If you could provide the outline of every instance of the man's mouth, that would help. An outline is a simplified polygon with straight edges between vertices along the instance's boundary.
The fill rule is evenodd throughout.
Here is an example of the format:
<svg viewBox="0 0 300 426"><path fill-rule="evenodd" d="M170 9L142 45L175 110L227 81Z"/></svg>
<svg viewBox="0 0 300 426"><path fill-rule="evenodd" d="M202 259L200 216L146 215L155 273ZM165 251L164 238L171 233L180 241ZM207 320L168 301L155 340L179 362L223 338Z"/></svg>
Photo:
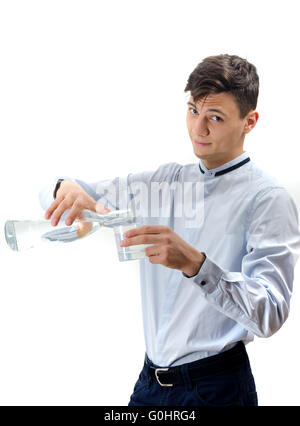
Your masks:
<svg viewBox="0 0 300 426"><path fill-rule="evenodd" d="M210 145L212 143L208 143L199 141L195 141L193 142L197 145L204 146Z"/></svg>

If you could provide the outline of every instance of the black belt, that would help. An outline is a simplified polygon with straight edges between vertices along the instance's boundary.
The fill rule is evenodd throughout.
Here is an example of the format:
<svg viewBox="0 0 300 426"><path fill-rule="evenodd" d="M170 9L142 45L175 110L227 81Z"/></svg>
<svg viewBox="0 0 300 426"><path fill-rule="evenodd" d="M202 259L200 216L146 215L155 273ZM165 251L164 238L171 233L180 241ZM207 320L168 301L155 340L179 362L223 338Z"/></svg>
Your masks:
<svg viewBox="0 0 300 426"><path fill-rule="evenodd" d="M218 374L225 373L226 371L240 368L249 364L248 356L244 344L241 340L233 348L215 355L189 363L188 364L188 370L190 378L193 381L206 377ZM153 364L146 355L145 363L149 368L149 374L156 379L161 386L172 386L176 384L183 384L184 382L182 374L182 365L168 368L160 368Z"/></svg>

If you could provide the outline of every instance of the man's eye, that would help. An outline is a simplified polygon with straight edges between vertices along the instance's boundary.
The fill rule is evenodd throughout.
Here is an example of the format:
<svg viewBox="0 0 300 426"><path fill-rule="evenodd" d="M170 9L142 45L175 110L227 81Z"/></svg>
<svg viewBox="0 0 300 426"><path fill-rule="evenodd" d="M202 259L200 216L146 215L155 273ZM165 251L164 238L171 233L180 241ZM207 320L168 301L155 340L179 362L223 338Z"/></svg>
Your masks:
<svg viewBox="0 0 300 426"><path fill-rule="evenodd" d="M192 114L193 115L197 114L197 110L193 108L189 108L189 110Z"/></svg>
<svg viewBox="0 0 300 426"><path fill-rule="evenodd" d="M213 120L218 122L223 120L222 119L222 118L218 116L216 116L216 115L212 117Z"/></svg>

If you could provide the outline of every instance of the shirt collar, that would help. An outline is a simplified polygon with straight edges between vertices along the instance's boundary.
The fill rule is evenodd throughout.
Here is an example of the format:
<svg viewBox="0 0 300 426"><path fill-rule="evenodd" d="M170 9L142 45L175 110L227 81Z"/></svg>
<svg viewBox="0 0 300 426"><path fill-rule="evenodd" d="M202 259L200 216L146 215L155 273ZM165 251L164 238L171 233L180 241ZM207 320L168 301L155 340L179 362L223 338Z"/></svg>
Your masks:
<svg viewBox="0 0 300 426"><path fill-rule="evenodd" d="M201 172L202 173L206 176L208 176L213 177L222 175L232 171L242 166L251 160L246 150L242 154L230 161L216 168L212 169L207 169L204 165L201 159L199 161L199 168Z"/></svg>

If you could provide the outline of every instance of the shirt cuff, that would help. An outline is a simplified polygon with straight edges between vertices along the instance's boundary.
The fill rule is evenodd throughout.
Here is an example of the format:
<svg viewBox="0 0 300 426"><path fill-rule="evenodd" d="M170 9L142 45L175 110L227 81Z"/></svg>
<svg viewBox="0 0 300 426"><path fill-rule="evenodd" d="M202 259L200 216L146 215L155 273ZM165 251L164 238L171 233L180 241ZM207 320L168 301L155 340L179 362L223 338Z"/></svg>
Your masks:
<svg viewBox="0 0 300 426"><path fill-rule="evenodd" d="M217 285L221 279L224 272L220 267L207 257L206 258L200 269L197 274L190 277L183 273L182 274L188 279L192 279L194 283L195 283L205 291L205 293L211 293L216 289Z"/></svg>
<svg viewBox="0 0 300 426"><path fill-rule="evenodd" d="M56 184L55 188L53 192L53 198L56 199L57 192L60 187L61 183L66 179L58 179L57 183Z"/></svg>
<svg viewBox="0 0 300 426"><path fill-rule="evenodd" d="M196 273L197 274L195 274L191 276L188 275L183 272L182 273L184 277L189 278L195 277L199 272L201 268L202 268L204 263L206 259L206 254L203 252L200 253L204 256L204 260L199 269Z"/></svg>

